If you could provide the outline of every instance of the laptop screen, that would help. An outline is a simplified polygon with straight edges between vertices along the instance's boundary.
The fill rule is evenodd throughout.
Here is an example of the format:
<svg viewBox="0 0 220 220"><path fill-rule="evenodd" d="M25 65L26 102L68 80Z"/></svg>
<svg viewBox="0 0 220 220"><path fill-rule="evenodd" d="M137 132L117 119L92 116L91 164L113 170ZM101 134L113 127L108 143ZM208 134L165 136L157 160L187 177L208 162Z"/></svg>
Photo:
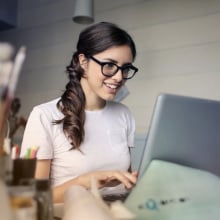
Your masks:
<svg viewBox="0 0 220 220"><path fill-rule="evenodd" d="M152 159L158 159L172 162L208 171L220 176L220 101L209 100L205 99L167 94L162 94L158 96L155 106L147 138L141 160L139 170L140 179Z"/></svg>

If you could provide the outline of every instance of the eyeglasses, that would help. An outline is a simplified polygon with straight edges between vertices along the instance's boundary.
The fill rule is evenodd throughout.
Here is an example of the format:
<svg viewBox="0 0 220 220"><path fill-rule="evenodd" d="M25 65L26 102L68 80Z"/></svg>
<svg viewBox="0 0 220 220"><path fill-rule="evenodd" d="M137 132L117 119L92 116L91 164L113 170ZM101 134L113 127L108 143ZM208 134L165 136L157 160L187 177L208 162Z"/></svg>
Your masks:
<svg viewBox="0 0 220 220"><path fill-rule="evenodd" d="M135 75L138 70L138 68L134 67L135 66L128 64L130 65L119 66L112 62L102 62L98 60L92 56L88 56L88 58L92 59L95 62L101 66L101 71L103 75L107 77L111 77L115 75L118 71L119 70L121 70L123 79L126 80L130 79Z"/></svg>

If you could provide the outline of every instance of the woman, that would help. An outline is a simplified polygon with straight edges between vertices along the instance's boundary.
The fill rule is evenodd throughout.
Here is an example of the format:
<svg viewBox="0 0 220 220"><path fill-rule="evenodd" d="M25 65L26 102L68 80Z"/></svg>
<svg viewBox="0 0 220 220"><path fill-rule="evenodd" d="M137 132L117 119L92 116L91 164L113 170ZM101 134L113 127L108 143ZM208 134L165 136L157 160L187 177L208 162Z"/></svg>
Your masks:
<svg viewBox="0 0 220 220"><path fill-rule="evenodd" d="M122 104L113 101L119 89L125 84L126 80L130 79L134 76L138 69L132 65L136 55L135 45L128 33L111 23L105 22L101 22L90 26L81 32L78 41L77 48L67 69L69 81L61 98L35 107L31 113L28 120L23 139L21 155L22 157L30 146L39 146L39 150L37 156L36 178L51 178L53 189L53 194L54 202L62 202L65 190L72 185L77 184L89 189L92 175L97 181L98 187L102 188L110 186L115 186L121 183L127 188L132 188L136 182L137 172L129 173L130 161L129 147L133 146L135 127L135 122L128 108Z"/></svg>

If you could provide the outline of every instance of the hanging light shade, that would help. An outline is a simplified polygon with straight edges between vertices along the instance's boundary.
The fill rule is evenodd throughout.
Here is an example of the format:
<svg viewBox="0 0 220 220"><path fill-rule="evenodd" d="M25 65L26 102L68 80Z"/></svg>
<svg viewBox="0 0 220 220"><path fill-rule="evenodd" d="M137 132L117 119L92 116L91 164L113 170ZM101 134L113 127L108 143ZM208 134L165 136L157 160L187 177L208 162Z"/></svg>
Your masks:
<svg viewBox="0 0 220 220"><path fill-rule="evenodd" d="M89 24L93 22L94 22L94 5L93 0L75 0L75 5L74 12L73 21L80 24Z"/></svg>

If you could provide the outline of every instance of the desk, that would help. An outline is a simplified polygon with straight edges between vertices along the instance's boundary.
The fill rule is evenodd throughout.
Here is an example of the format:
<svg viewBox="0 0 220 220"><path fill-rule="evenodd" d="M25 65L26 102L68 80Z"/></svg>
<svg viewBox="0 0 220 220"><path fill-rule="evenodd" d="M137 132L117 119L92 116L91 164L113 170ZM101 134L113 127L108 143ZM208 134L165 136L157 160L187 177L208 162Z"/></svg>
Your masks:
<svg viewBox="0 0 220 220"><path fill-rule="evenodd" d="M54 206L54 220L62 219L64 212L64 204L62 203L55 203Z"/></svg>
<svg viewBox="0 0 220 220"><path fill-rule="evenodd" d="M133 214L127 209L121 201L116 201L109 204L105 203L103 199L100 196L99 192L91 192L80 186L74 185L67 190L64 197L64 203L58 203L54 204L54 216L55 216L54 220L62 219L65 220L89 220L93 219L98 220L114 220L119 219L130 220L135 219Z"/></svg>

